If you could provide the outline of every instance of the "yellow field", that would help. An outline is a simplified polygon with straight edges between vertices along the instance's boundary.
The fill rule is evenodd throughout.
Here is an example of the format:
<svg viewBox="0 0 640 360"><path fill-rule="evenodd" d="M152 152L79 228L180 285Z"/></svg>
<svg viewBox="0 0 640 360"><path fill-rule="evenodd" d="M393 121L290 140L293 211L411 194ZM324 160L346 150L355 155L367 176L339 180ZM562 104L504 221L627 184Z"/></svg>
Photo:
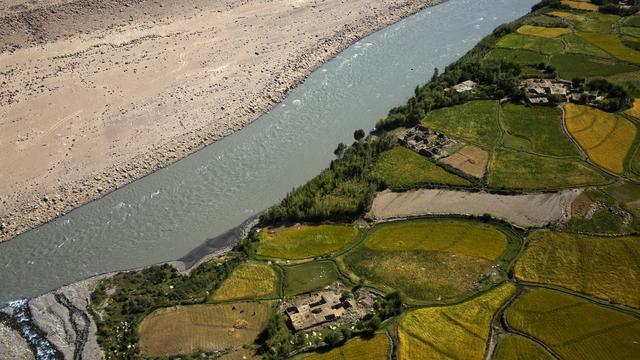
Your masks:
<svg viewBox="0 0 640 360"><path fill-rule="evenodd" d="M632 307L640 308L640 291L629 291L638 288L640 276L640 236L616 237L617 238L580 235L548 231L539 231L531 234L529 246L518 261L515 268L516 278L524 281L550 284L559 286L596 297Z"/></svg>
<svg viewBox="0 0 640 360"><path fill-rule="evenodd" d="M490 326L494 313L515 293L515 286L511 284L505 284L478 297L461 304L452 306L425 308L413 311L404 316L398 326L399 348L399 360L416 360L442 358L469 359L483 359L490 330Z"/></svg>
<svg viewBox="0 0 640 360"><path fill-rule="evenodd" d="M530 335L546 344L563 359L567 360L634 359L639 352L640 344L640 320L636 317L589 302L578 297L547 289L537 289L524 294L511 305L505 312L505 318L508 324L517 331Z"/></svg>
<svg viewBox="0 0 640 360"><path fill-rule="evenodd" d="M475 177L480 178L484 176L489 158L489 154L487 151L475 146L465 146L457 152L441 160L440 161Z"/></svg>
<svg viewBox="0 0 640 360"><path fill-rule="evenodd" d="M564 18L571 17L573 14L569 12L561 11L552 11L546 14L557 17Z"/></svg>
<svg viewBox="0 0 640 360"><path fill-rule="evenodd" d="M541 345L537 344L537 343L522 336L516 335L508 335L499 342L493 355L492 360L554 360L555 358Z"/></svg>
<svg viewBox="0 0 640 360"><path fill-rule="evenodd" d="M366 339L358 338L351 340L344 345L322 354L315 353L304 357L304 359L311 360L382 360L388 360L390 349L390 345L388 336L384 334L378 334L370 339Z"/></svg>
<svg viewBox="0 0 640 360"><path fill-rule="evenodd" d="M624 173L624 160L634 141L637 129L634 124L623 117L586 106L570 104L565 105L567 129L585 151L592 161L603 168L618 174Z"/></svg>
<svg viewBox="0 0 640 360"><path fill-rule="evenodd" d="M339 250L354 240L358 233L357 229L351 226L333 225L327 225L311 226L301 225L299 226L273 229L269 228L263 230L260 234L261 239L257 254L262 256L286 259L306 259L328 254Z"/></svg>
<svg viewBox="0 0 640 360"><path fill-rule="evenodd" d="M625 113L638 119L640 119L640 99L636 99L633 104L632 108L628 109Z"/></svg>
<svg viewBox="0 0 640 360"><path fill-rule="evenodd" d="M269 265L262 263L255 263L249 262L241 265L226 279L215 293L212 299L218 301L231 300L253 298L271 295L275 292L276 274L275 270Z"/></svg>
<svg viewBox="0 0 640 360"><path fill-rule="evenodd" d="M557 28L537 26L528 25L524 25L517 29L517 32L524 35L528 35L541 37L548 38L555 38L565 34L571 33L571 30L568 28Z"/></svg>
<svg viewBox="0 0 640 360"><path fill-rule="evenodd" d="M589 2L578 1L566 0L562 0L561 3L570 7L574 9L590 11L598 11L599 7L597 5L589 3Z"/></svg>
<svg viewBox="0 0 640 360"><path fill-rule="evenodd" d="M504 251L508 243L507 235L493 226L477 222L454 220L421 220L419 221L408 221L382 225L375 228L367 237L364 243L365 247L377 251L438 251L463 254L470 256L479 257L489 260L496 260Z"/></svg>
<svg viewBox="0 0 640 360"><path fill-rule="evenodd" d="M140 346L143 355L153 357L168 356L182 354L189 354L198 349L205 351L213 351L236 347L253 342L267 320L271 305L266 302L254 302L252 303L243 303L208 305L181 306L157 310L144 319L139 328Z"/></svg>

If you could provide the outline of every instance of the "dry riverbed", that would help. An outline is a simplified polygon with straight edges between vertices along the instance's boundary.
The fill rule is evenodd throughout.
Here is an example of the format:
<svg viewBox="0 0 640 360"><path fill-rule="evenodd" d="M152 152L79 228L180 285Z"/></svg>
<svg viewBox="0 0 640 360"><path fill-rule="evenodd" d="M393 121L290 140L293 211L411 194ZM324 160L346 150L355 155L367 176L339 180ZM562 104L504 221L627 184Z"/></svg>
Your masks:
<svg viewBox="0 0 640 360"><path fill-rule="evenodd" d="M440 0L227 0L223 1L119 0L92 1L86 0L0 0L0 212L0 241L8 239L171 163L245 126L278 102L316 67L358 39Z"/></svg>

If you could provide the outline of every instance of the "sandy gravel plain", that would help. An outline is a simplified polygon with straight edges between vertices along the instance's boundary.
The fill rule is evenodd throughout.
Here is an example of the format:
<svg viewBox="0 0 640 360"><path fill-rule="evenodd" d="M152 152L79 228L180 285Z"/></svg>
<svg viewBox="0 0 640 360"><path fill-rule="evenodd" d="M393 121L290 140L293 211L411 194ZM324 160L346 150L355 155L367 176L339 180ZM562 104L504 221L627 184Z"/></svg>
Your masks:
<svg viewBox="0 0 640 360"><path fill-rule="evenodd" d="M243 127L278 102L316 67L356 40L440 0L102 0L0 0L0 233L1 242L141 177Z"/></svg>

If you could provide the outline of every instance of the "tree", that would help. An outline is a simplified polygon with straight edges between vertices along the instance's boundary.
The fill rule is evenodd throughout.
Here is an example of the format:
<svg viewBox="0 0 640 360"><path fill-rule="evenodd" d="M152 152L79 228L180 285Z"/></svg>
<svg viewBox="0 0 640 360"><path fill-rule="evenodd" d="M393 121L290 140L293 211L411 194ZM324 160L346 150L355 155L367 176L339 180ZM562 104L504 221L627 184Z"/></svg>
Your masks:
<svg viewBox="0 0 640 360"><path fill-rule="evenodd" d="M365 133L363 129L359 129L354 132L354 138L356 141L360 141L361 140L365 137Z"/></svg>
<svg viewBox="0 0 640 360"><path fill-rule="evenodd" d="M331 348L335 347L339 345L341 341L341 334L335 331L331 331L325 335L323 339L327 346L331 347Z"/></svg>
<svg viewBox="0 0 640 360"><path fill-rule="evenodd" d="M347 147L346 146L344 143L339 143L337 147L334 151L334 155L335 155L338 157L342 157Z"/></svg>

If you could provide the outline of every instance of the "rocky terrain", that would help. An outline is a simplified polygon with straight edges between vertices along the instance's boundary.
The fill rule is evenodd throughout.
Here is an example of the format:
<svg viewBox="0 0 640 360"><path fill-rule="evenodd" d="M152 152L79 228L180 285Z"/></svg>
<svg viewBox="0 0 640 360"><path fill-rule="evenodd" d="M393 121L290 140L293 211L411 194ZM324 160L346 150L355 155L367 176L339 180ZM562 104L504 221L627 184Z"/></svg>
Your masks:
<svg viewBox="0 0 640 360"><path fill-rule="evenodd" d="M0 181L0 241L8 239L171 163L243 127L278 102L316 67L361 37L441 0L353 0L234 0L218 1L122 0L88 1L51 0L43 1L1 0L0 7L0 166L4 171Z"/></svg>

